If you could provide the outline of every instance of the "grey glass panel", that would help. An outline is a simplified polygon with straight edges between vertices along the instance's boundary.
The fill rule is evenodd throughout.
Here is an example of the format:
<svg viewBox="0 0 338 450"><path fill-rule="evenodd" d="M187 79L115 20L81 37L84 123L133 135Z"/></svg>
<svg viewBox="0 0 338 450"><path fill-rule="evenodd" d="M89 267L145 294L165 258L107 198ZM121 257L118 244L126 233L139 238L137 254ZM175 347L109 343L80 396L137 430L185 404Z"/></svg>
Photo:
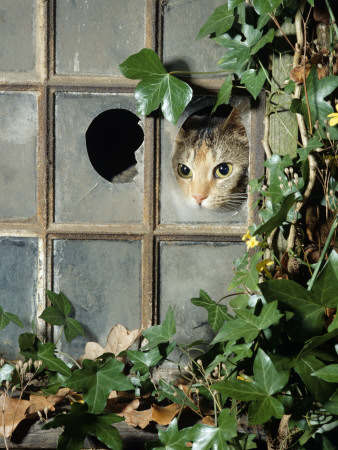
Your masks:
<svg viewBox="0 0 338 450"><path fill-rule="evenodd" d="M140 327L141 321L141 257L142 245L140 241L97 241L55 240L54 245L54 290L64 292L73 305L76 319L81 322L85 330L85 337L77 337L70 345L63 339L62 350L77 358L84 353L84 349L86 341L95 341L104 347L109 332L114 325L120 324L131 330Z"/></svg>
<svg viewBox="0 0 338 450"><path fill-rule="evenodd" d="M90 74L122 76L118 69L118 65L126 59L129 55L137 52L144 46L145 22L144 12L145 8L145 0L85 0L57 0L56 5L56 73L77 74Z"/></svg>
<svg viewBox="0 0 338 450"><path fill-rule="evenodd" d="M206 37L196 41L196 37L200 29L207 19L220 4L219 0L168 0L164 2L163 11L164 20L163 27L163 59L167 69L174 70L205 71L215 71L220 70L217 64L220 58L225 52L223 48L214 43Z"/></svg>
<svg viewBox="0 0 338 450"><path fill-rule="evenodd" d="M9 217L27 218L36 214L36 171L35 167L36 163L37 137L37 95L33 93L9 92L2 92L0 95L0 127L1 131L0 136L0 189L1 193L0 200L0 217Z"/></svg>
<svg viewBox="0 0 338 450"><path fill-rule="evenodd" d="M162 121L161 159L160 190L161 201L160 208L161 223L205 223L236 224L246 224L248 214L247 202L242 203L238 210L226 212L219 212L201 207L195 202L185 196L178 184L172 166L172 159L174 144L177 134L181 126L187 117L197 111L214 104L215 99L210 97L198 97L194 99L180 118L177 127L167 121ZM232 98L229 103L239 110L250 142L250 128L251 116L250 103L249 99L245 97L239 98Z"/></svg>
<svg viewBox="0 0 338 450"><path fill-rule="evenodd" d="M200 339L212 339L212 331L207 322L207 314L206 309L192 305L190 298L199 297L199 290L203 288L215 302L227 295L227 287L233 276L232 265L235 258L242 256L244 247L243 243L195 243L181 242L179 243L161 243L160 250L160 321L164 320L167 309L170 305L175 308L175 314L177 329L177 341L185 343Z"/></svg>
<svg viewBox="0 0 338 450"><path fill-rule="evenodd" d="M24 330L11 323L1 332L1 344L0 351L5 358L14 359L19 356L18 339L18 335L23 332L31 331L31 322L35 317L35 305L37 273L38 253L38 240L33 238L0 238L0 281L1 299L0 304L4 311L17 315L24 322Z"/></svg>
<svg viewBox="0 0 338 450"><path fill-rule="evenodd" d="M94 118L104 111L116 108L120 108L135 112L136 108L136 102L133 95L57 93L56 98L55 153L55 163L56 167L55 180L55 222L88 222L95 223L126 222L139 222L142 218L142 184L132 181L128 183L111 183L99 175L92 166L87 153L85 133ZM143 144L138 152L142 153Z"/></svg>
<svg viewBox="0 0 338 450"><path fill-rule="evenodd" d="M2 0L0 6L0 40L1 44L0 49L0 71L7 72L24 72L33 70L35 66L35 32L34 28L35 24L35 0Z"/></svg>

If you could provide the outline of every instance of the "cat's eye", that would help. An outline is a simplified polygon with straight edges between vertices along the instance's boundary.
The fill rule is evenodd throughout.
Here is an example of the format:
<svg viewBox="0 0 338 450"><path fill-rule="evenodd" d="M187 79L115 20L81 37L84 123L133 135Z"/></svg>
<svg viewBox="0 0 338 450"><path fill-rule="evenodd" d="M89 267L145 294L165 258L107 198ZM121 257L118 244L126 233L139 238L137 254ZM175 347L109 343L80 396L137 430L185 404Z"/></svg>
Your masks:
<svg viewBox="0 0 338 450"><path fill-rule="evenodd" d="M177 170L179 175L184 178L191 178L193 174L192 170L187 166L183 164L179 164Z"/></svg>
<svg viewBox="0 0 338 450"><path fill-rule="evenodd" d="M232 165L227 163L221 163L215 168L214 172L214 176L217 178L224 178L228 177L231 174L232 170Z"/></svg>

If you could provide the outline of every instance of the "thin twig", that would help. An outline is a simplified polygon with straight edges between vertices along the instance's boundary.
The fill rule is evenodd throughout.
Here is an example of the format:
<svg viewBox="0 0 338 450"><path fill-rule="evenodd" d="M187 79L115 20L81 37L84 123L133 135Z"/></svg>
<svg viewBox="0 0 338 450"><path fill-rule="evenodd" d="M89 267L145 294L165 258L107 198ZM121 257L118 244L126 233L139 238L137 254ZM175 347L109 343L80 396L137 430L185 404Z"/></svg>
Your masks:
<svg viewBox="0 0 338 450"><path fill-rule="evenodd" d="M332 22L332 24L335 30L337 37L338 35L338 27L336 23L336 20L330 5L328 1L329 0L325 0L326 5Z"/></svg>
<svg viewBox="0 0 338 450"><path fill-rule="evenodd" d="M282 34L289 44L295 53L297 51L296 49L285 34L280 25L275 15L269 13L270 18L272 19Z"/></svg>

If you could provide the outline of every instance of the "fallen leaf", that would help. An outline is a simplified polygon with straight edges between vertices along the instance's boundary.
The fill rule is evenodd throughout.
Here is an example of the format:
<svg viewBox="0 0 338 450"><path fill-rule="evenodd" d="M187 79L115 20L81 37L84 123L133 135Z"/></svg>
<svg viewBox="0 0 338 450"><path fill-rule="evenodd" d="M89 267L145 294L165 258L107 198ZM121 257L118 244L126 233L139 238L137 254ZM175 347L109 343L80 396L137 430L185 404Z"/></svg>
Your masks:
<svg viewBox="0 0 338 450"><path fill-rule="evenodd" d="M155 405L154 403L152 406L152 420L156 422L161 425L166 425L170 424L173 419L178 413L180 410L181 406L176 403L172 403L172 404L163 407Z"/></svg>
<svg viewBox="0 0 338 450"><path fill-rule="evenodd" d="M36 413L39 411L44 411L46 407L50 412L55 410L54 406L64 400L66 396L71 390L68 388L62 388L54 395L50 395L46 397L42 395L30 395L29 399L30 405L27 409L26 412L28 415Z"/></svg>
<svg viewBox="0 0 338 450"><path fill-rule="evenodd" d="M84 359L94 359L100 356L104 353L114 353L114 355L117 355L123 351L128 349L135 341L140 335L142 330L141 329L137 329L130 331L121 325L117 324L111 330L108 335L106 346L104 348L96 342L88 342L85 347L85 354L81 357L79 361L81 361Z"/></svg>
<svg viewBox="0 0 338 450"><path fill-rule="evenodd" d="M215 424L215 421L213 417L211 416L206 416L202 419L202 423L206 425L213 426L214 428Z"/></svg>
<svg viewBox="0 0 338 450"><path fill-rule="evenodd" d="M0 435L9 439L15 429L21 421L27 418L26 410L28 409L31 404L31 402L27 400L21 400L2 395L0 397Z"/></svg>
<svg viewBox="0 0 338 450"><path fill-rule="evenodd" d="M118 403L113 405L109 407L109 411L114 413L125 418L125 422L130 425L135 427L137 426L143 429L152 421L152 408L145 410L137 410L141 402L137 399L135 399L128 404L122 403Z"/></svg>

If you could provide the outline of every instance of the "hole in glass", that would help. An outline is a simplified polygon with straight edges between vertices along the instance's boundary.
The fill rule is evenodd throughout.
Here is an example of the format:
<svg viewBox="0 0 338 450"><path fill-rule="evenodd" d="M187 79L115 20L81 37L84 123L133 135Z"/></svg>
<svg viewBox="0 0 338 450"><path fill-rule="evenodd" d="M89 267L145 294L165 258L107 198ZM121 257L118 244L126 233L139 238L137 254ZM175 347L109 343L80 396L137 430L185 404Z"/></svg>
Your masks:
<svg viewBox="0 0 338 450"><path fill-rule="evenodd" d="M91 123L86 132L86 143L89 159L93 167L97 173L110 182L123 183L131 182L137 174L135 152L142 145L144 138L143 130L139 124L140 119L136 115L129 111L124 109L112 109L103 112L96 117Z"/></svg>

